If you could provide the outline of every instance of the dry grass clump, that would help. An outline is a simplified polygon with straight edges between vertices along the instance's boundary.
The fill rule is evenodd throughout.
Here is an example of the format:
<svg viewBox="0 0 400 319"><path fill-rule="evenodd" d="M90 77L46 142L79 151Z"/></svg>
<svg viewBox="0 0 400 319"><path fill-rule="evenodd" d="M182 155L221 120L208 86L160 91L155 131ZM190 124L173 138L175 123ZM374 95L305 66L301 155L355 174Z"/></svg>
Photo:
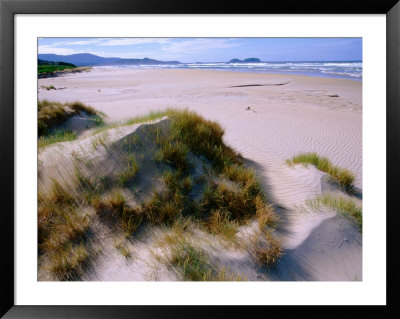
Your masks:
<svg viewBox="0 0 400 319"><path fill-rule="evenodd" d="M161 149L156 153L156 159L159 163L163 161L169 164L173 167L178 170L187 172L189 170L190 166L188 159L189 148L184 144L180 141L163 140Z"/></svg>
<svg viewBox="0 0 400 319"><path fill-rule="evenodd" d="M90 257L88 252L84 245L82 244L73 247L71 245L56 252L51 256L50 263L49 271L57 278L62 281L79 280L83 274L89 266L89 261Z"/></svg>
<svg viewBox="0 0 400 319"><path fill-rule="evenodd" d="M253 199L246 190L232 190L224 184L220 184L210 183L204 192L203 199L201 205L201 213L203 216L208 214L214 210L224 211L228 213L231 218L239 221L243 221L250 218L256 214L256 206Z"/></svg>
<svg viewBox="0 0 400 319"><path fill-rule="evenodd" d="M121 255L128 259L132 257L131 253L122 242L115 242L114 245L117 250L118 250Z"/></svg>
<svg viewBox="0 0 400 319"><path fill-rule="evenodd" d="M352 187L355 177L354 173L349 170L345 168L341 168L337 166L335 166L330 162L328 158L324 157L320 157L317 153L300 153L299 155L295 156L291 159L287 160L288 165L303 163L301 164L312 164L318 169L329 174L332 178L338 182L341 187L349 188Z"/></svg>
<svg viewBox="0 0 400 319"><path fill-rule="evenodd" d="M138 172L139 168L138 164L133 153L129 155L126 161L126 165L122 172L118 175L118 181L120 185L120 186L125 187L129 186L129 185L134 179Z"/></svg>
<svg viewBox="0 0 400 319"><path fill-rule="evenodd" d="M66 121L68 117L67 112L61 103L56 102L52 102L45 100L41 100L43 101L38 101L38 132L39 136L46 134L53 126L58 125Z"/></svg>
<svg viewBox="0 0 400 319"><path fill-rule="evenodd" d="M45 194L39 192L38 201L38 233L39 255L46 255L50 263L50 271L54 276L60 280L70 280L78 278L82 273L84 266L88 261L88 254L82 242L86 240L86 236L89 231L90 225L90 220L87 214L80 208L74 196L54 180L52 186L49 192Z"/></svg>
<svg viewBox="0 0 400 319"><path fill-rule="evenodd" d="M222 235L226 238L232 240L234 239L239 227L239 222L231 218L229 212L225 211L220 211L216 210L211 212L210 216L205 224L207 230L214 234L218 234Z"/></svg>
<svg viewBox="0 0 400 319"><path fill-rule="evenodd" d="M75 102L68 102L63 105L66 106L73 110L75 113L79 114L82 112L84 112L90 115L98 115L99 113L93 108L82 103L78 101L73 101Z"/></svg>
<svg viewBox="0 0 400 319"><path fill-rule="evenodd" d="M340 213L344 216L353 221L358 225L360 232L362 229L362 208L355 204L353 200L341 197L337 197L327 193L326 193L316 198L308 201L305 203L315 209L319 209L321 205L328 207Z"/></svg>
<svg viewBox="0 0 400 319"><path fill-rule="evenodd" d="M49 134L55 126L59 125L63 123L69 118L82 112L99 117L100 114L90 106L87 106L80 102L70 102L66 103L52 102L47 100L38 101L38 133L39 137Z"/></svg>
<svg viewBox="0 0 400 319"><path fill-rule="evenodd" d="M130 237L134 233L135 233L141 224L143 220L143 215L140 208L135 209L127 205L126 200L123 194L119 190L115 190L110 193L106 199L97 200L97 199L92 202L92 204L96 212L99 216L102 221L112 228L116 227L122 230L126 237Z"/></svg>
<svg viewBox="0 0 400 319"><path fill-rule="evenodd" d="M171 247L171 253L170 257L167 261L168 265L173 267L178 270L182 277L182 280L187 281L240 281L245 280L245 277L235 273L228 274L226 267L219 269L211 262L209 257L204 250L196 247L186 241L182 241Z"/></svg>
<svg viewBox="0 0 400 319"><path fill-rule="evenodd" d="M283 251L279 241L276 240L270 237L267 243L261 243L255 250L255 257L256 261L259 266L265 266L270 267L276 264L282 256L283 255Z"/></svg>
<svg viewBox="0 0 400 319"><path fill-rule="evenodd" d="M100 195L105 192L110 188L112 182L110 178L106 176L87 176L83 174L79 167L79 165L75 164L75 176L77 179L76 184L76 188L86 203L91 204L93 200L97 200Z"/></svg>
<svg viewBox="0 0 400 319"><path fill-rule="evenodd" d="M257 195L255 199L256 211L256 215L259 227L261 231L264 231L266 227L269 227L273 229L276 229L279 219L272 206L267 204L266 203L262 196L258 195Z"/></svg>
<svg viewBox="0 0 400 319"><path fill-rule="evenodd" d="M224 132L217 122L209 121L194 113L187 110L182 111L174 110L169 110L171 121L169 136L170 140L174 140L188 147L192 153L196 155L205 156L212 164L216 168L220 170L226 165L239 162L237 155L232 149L224 144L222 138Z"/></svg>

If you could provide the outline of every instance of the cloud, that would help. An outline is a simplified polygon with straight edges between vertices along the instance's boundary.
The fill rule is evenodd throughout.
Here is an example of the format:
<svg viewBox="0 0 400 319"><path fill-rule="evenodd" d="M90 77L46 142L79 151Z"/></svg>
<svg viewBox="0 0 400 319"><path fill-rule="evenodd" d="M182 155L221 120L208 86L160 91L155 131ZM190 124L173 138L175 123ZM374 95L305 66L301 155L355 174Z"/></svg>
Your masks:
<svg viewBox="0 0 400 319"><path fill-rule="evenodd" d="M198 39L189 40L178 42L174 42L168 45L161 48L161 50L172 53L197 53L217 49L233 48L241 45L237 43L234 43L227 39L204 39L200 38Z"/></svg>
<svg viewBox="0 0 400 319"><path fill-rule="evenodd" d="M38 47L38 53L41 54L51 54L64 55L68 55L78 53L76 50L69 48L62 48L54 47L50 45L43 45Z"/></svg>
<svg viewBox="0 0 400 319"><path fill-rule="evenodd" d="M105 52L100 50L80 49L76 49L59 47L55 47L51 45L43 45L38 47L38 54L47 54L68 55L82 53L88 53L103 57L111 57L128 58L126 59L133 58L139 58L150 57L155 53L152 51L140 51L116 53L114 52Z"/></svg>
<svg viewBox="0 0 400 319"><path fill-rule="evenodd" d="M160 44L168 43L169 39L165 38L126 38L122 39L110 39L103 42L99 43L100 46L123 46L128 45L147 44L151 44L155 43Z"/></svg>
<svg viewBox="0 0 400 319"><path fill-rule="evenodd" d="M55 45L87 45L96 44L100 43L103 39L97 39L93 40L81 40L69 42L59 42L52 45Z"/></svg>

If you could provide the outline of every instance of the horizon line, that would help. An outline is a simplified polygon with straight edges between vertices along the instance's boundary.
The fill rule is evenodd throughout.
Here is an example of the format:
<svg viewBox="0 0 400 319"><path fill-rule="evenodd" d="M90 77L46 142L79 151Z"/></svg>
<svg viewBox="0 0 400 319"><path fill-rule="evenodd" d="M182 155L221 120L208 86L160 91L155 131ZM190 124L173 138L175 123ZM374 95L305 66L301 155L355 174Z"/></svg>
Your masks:
<svg viewBox="0 0 400 319"><path fill-rule="evenodd" d="M86 53L82 52L84 53L76 53L67 55L63 55L52 53L38 53L38 57L40 55L49 55L64 56L62 57L81 55L85 54L94 56L107 59L111 59L115 58L124 60L135 59L141 60L145 59L156 60L162 62L166 62L166 60L159 60L155 58L150 58L146 57L142 58L135 57L137 58L122 58L117 56L111 57L106 57L90 53ZM275 63L294 62L298 62L296 63L303 62L362 62L362 60L279 60L261 61L260 59L260 62L248 62L251 63ZM172 61L177 62L181 64L194 63L227 63L227 61L212 61L204 62L200 61L188 62L181 62L178 60L169 60ZM241 60L243 59L235 58L231 58L231 60L233 59L237 59ZM254 58L256 57L251 57Z"/></svg>

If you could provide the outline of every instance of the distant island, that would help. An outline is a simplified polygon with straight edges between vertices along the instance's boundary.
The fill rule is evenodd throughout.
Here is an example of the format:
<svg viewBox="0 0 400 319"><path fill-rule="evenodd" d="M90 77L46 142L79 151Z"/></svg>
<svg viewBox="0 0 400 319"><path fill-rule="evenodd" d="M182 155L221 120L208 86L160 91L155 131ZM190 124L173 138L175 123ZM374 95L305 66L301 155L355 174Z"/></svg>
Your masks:
<svg viewBox="0 0 400 319"><path fill-rule="evenodd" d="M73 64L77 66L90 66L113 65L123 65L146 64L179 64L179 61L160 61L152 59L147 58L139 59L126 59L114 57L107 58L87 53L81 53L77 54L67 55L45 54L38 54L38 58L41 60L44 60L52 62L57 62L61 61Z"/></svg>
<svg viewBox="0 0 400 319"><path fill-rule="evenodd" d="M233 59L232 59L227 63L256 63L261 62L261 60L257 58L249 58L242 60L235 58Z"/></svg>

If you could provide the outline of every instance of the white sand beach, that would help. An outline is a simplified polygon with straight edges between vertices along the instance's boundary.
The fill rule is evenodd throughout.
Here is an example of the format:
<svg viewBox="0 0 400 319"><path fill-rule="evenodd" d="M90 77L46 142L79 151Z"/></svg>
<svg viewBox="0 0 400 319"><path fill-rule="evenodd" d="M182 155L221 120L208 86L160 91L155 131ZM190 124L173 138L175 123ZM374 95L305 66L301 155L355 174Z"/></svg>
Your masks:
<svg viewBox="0 0 400 319"><path fill-rule="evenodd" d="M225 130L224 141L244 157L248 165L255 168L267 194L269 202L277 206L281 221L281 226L277 233L282 243L285 253L278 265L269 271L258 272L246 258L245 254L216 247L219 258L233 270L246 274L249 280L362 280L362 235L344 217L330 210L311 211L304 208L305 200L314 198L332 187L323 180L324 173L313 167L305 167L301 165L289 166L285 161L301 152L315 152L330 159L333 164L346 168L355 173L354 187L362 194L362 82L345 79L294 75L200 70L134 69L104 68L98 67L91 71L38 80L38 99L63 102L80 101L106 114L106 121L114 121L145 114L152 110L161 110L166 108L191 109L207 119L217 121ZM98 276L86 280L146 280L144 270L149 253L147 239L134 248L137 254L130 264L115 261L118 256L113 255L98 266ZM44 88L52 85L56 88L50 91ZM361 194L358 200L361 206Z"/></svg>

